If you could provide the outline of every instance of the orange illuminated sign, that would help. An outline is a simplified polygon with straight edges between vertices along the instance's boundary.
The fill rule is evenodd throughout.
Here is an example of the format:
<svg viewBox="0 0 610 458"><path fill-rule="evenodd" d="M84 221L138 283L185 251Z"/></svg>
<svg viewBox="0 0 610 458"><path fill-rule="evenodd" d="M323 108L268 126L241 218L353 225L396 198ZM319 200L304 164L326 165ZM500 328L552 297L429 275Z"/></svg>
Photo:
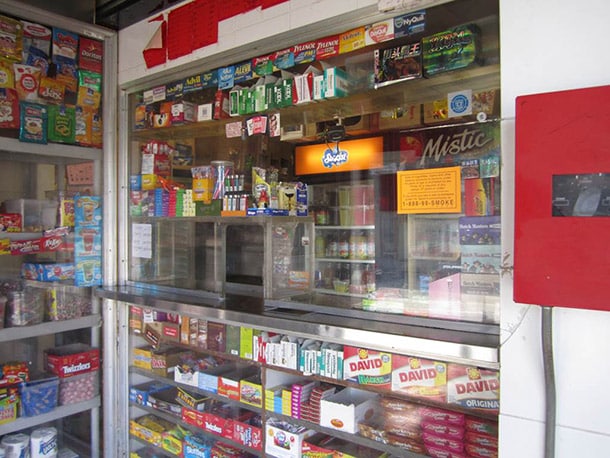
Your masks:
<svg viewBox="0 0 610 458"><path fill-rule="evenodd" d="M337 144L321 144L301 146L297 146L295 150L295 172L297 176L303 175L345 172L381 168L383 164L383 137L378 137L343 141Z"/></svg>

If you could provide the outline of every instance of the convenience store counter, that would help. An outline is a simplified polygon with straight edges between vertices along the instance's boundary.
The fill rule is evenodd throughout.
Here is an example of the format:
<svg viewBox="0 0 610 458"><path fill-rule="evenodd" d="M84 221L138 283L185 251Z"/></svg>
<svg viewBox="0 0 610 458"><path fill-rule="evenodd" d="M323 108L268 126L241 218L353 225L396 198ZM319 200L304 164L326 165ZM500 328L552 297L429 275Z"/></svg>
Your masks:
<svg viewBox="0 0 610 458"><path fill-rule="evenodd" d="M162 309L173 313L194 316L235 325L244 325L272 332L295 334L304 338L321 339L325 341L357 346L364 345L372 349L464 364L473 364L481 368L499 369L499 326L493 325L375 313L317 305L321 303L320 298L308 296L295 297L290 300L265 300L259 297L228 295L223 298L211 293L202 292L189 294L139 286L102 287L95 292L98 297L147 307Z"/></svg>

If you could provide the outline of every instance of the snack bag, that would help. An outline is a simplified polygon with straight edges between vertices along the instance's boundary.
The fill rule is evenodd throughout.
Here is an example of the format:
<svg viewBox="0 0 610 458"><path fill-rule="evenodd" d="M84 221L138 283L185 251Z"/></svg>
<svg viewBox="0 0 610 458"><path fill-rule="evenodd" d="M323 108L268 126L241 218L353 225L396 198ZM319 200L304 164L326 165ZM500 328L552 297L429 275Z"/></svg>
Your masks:
<svg viewBox="0 0 610 458"><path fill-rule="evenodd" d="M15 62L20 62L22 58L23 38L23 29L21 23L14 19L0 15L0 29L2 32L0 43L0 56Z"/></svg>
<svg viewBox="0 0 610 458"><path fill-rule="evenodd" d="M20 129L19 140L25 142L40 143L47 144L47 129L48 115L46 106L40 104L22 101L20 104Z"/></svg>
<svg viewBox="0 0 610 458"><path fill-rule="evenodd" d="M47 76L43 76L40 83L39 92L39 97L44 100L50 103L59 104L63 103L64 99L65 91L65 86L60 82L54 79Z"/></svg>
<svg viewBox="0 0 610 458"><path fill-rule="evenodd" d="M75 109L73 106L63 105L48 105L48 140L54 142L75 144Z"/></svg>
<svg viewBox="0 0 610 458"><path fill-rule="evenodd" d="M13 66L15 77L15 86L20 100L34 101L38 100L38 92L40 81L40 75L41 73L40 68L21 64L13 64Z"/></svg>
<svg viewBox="0 0 610 458"><path fill-rule="evenodd" d="M19 102L17 94L15 90L10 88L0 88L0 128L13 129L19 128Z"/></svg>
<svg viewBox="0 0 610 458"><path fill-rule="evenodd" d="M92 110L86 107L77 106L75 113L75 142L80 145L87 146L92 145L92 134L93 112Z"/></svg>
<svg viewBox="0 0 610 458"><path fill-rule="evenodd" d="M23 29L23 57L22 61L30 65L34 65L27 62L30 58L29 53L34 52L38 56L43 55L48 62L50 55L51 38L52 34L51 29L50 29L42 25L25 21L21 21Z"/></svg>
<svg viewBox="0 0 610 458"><path fill-rule="evenodd" d="M5 59L0 58L0 88L9 88L14 89L15 85L14 72L11 62Z"/></svg>
<svg viewBox="0 0 610 458"><path fill-rule="evenodd" d="M90 146L97 147L102 147L103 141L103 123L101 113L98 111L94 111L92 115L92 119L91 134L92 137Z"/></svg>
<svg viewBox="0 0 610 458"><path fill-rule="evenodd" d="M68 59L75 64L76 63L79 38L78 34L73 33L59 28L54 27L52 35L52 50L53 62L58 63L62 57Z"/></svg>

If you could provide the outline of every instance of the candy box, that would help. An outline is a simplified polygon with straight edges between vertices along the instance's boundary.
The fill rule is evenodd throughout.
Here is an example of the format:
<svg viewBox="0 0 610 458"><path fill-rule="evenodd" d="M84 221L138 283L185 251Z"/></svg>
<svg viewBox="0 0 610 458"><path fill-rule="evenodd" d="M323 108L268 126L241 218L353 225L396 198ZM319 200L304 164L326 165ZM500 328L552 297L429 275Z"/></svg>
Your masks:
<svg viewBox="0 0 610 458"><path fill-rule="evenodd" d="M252 423L260 422L260 417L255 415L253 412L249 412L233 420L233 440L238 443L258 450L262 450L262 429Z"/></svg>
<svg viewBox="0 0 610 458"><path fill-rule="evenodd" d="M152 370L152 347L148 346L144 347L136 348L133 351L133 365L138 368L146 370Z"/></svg>
<svg viewBox="0 0 610 458"><path fill-rule="evenodd" d="M78 343L76 344L71 344L47 350L44 355L46 370L62 378L70 377L80 374L99 370L100 366L100 362L99 349L83 344Z"/></svg>
<svg viewBox="0 0 610 458"><path fill-rule="evenodd" d="M457 69L464 68L478 62L481 49L480 42L480 30L475 24L469 24L455 27L451 29L422 39L423 57L424 74L430 76L443 72Z"/></svg>
<svg viewBox="0 0 610 458"><path fill-rule="evenodd" d="M366 420L372 418L379 409L378 404L378 395L374 393L353 388L345 388L345 389L320 401L320 425L331 428L350 433L356 433L358 430L358 423Z"/></svg>
<svg viewBox="0 0 610 458"><path fill-rule="evenodd" d="M207 396L185 390L181 388L178 388L176 394L176 401L183 406L197 411L203 411L206 405L209 401L209 398Z"/></svg>
<svg viewBox="0 0 610 458"><path fill-rule="evenodd" d="M277 419L271 418L266 422L265 427L266 440L265 441L265 453L278 458L297 458L301 457L301 453L303 440L315 434L315 431L310 430L303 426L294 425Z"/></svg>
<svg viewBox="0 0 610 458"><path fill-rule="evenodd" d="M99 394L99 371L95 370L70 377L60 379L59 386L59 405L66 405L85 401L93 398Z"/></svg>
<svg viewBox="0 0 610 458"><path fill-rule="evenodd" d="M22 218L20 213L0 213L0 232L21 232L22 228Z"/></svg>
<svg viewBox="0 0 610 458"><path fill-rule="evenodd" d="M25 232L38 232L55 228L57 223L58 205L58 201L38 199L13 199L4 201L4 207L7 214L17 214L21 215L22 226L21 230Z"/></svg>
<svg viewBox="0 0 610 458"><path fill-rule="evenodd" d="M240 394L240 402L258 407L262 407L262 387L260 378L260 374L255 374L257 375L240 380L240 386L239 384Z"/></svg>
<svg viewBox="0 0 610 458"><path fill-rule="evenodd" d="M150 394L159 391L164 390L171 387L171 386L161 382L157 381L151 381L143 384L138 385L130 387L129 394L129 400L130 402L142 405L147 406L149 405L148 400Z"/></svg>
<svg viewBox="0 0 610 458"><path fill-rule="evenodd" d="M163 433L174 428L173 424L163 419L151 414L148 414L130 421L130 433L136 437L152 444L158 447L161 447L163 439Z"/></svg>
<svg viewBox="0 0 610 458"><path fill-rule="evenodd" d="M0 388L0 425L6 423L13 421L17 418L19 403L18 389L13 386L9 387Z"/></svg>
<svg viewBox="0 0 610 458"><path fill-rule="evenodd" d="M151 369L153 373L164 377L170 375L174 372L176 365L180 363L181 357L190 353L190 351L171 347L158 350L153 350L151 357Z"/></svg>
<svg viewBox="0 0 610 458"><path fill-rule="evenodd" d="M23 278L30 280L34 280L48 282L74 279L75 273L75 266L71 263L23 263L22 265L21 274Z"/></svg>
<svg viewBox="0 0 610 458"><path fill-rule="evenodd" d="M247 378L255 375L258 371L257 367L249 366L251 367L240 368L234 371L220 375L218 379L218 394L238 401L240 400L240 381Z"/></svg>
<svg viewBox="0 0 610 458"><path fill-rule="evenodd" d="M21 416L30 417L40 415L52 411L57 406L58 400L58 394L59 378L56 376L47 376L49 377L27 382L20 383L21 411Z"/></svg>
<svg viewBox="0 0 610 458"><path fill-rule="evenodd" d="M182 406L177 401L178 388L174 387L170 387L163 390L155 391L154 393L150 393L148 397L148 403L151 408L180 417L182 414Z"/></svg>

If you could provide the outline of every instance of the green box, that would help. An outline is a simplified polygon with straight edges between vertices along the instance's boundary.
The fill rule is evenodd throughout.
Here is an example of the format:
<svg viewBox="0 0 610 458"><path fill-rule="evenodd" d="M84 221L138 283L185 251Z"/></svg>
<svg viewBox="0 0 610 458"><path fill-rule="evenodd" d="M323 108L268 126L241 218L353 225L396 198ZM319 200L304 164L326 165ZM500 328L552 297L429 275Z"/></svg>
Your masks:
<svg viewBox="0 0 610 458"><path fill-rule="evenodd" d="M220 216L222 208L222 200L218 199L214 199L210 204L206 204L200 201L196 201L195 204L196 216Z"/></svg>
<svg viewBox="0 0 610 458"><path fill-rule="evenodd" d="M226 325L226 353L236 356L240 356L240 326L230 325Z"/></svg>

